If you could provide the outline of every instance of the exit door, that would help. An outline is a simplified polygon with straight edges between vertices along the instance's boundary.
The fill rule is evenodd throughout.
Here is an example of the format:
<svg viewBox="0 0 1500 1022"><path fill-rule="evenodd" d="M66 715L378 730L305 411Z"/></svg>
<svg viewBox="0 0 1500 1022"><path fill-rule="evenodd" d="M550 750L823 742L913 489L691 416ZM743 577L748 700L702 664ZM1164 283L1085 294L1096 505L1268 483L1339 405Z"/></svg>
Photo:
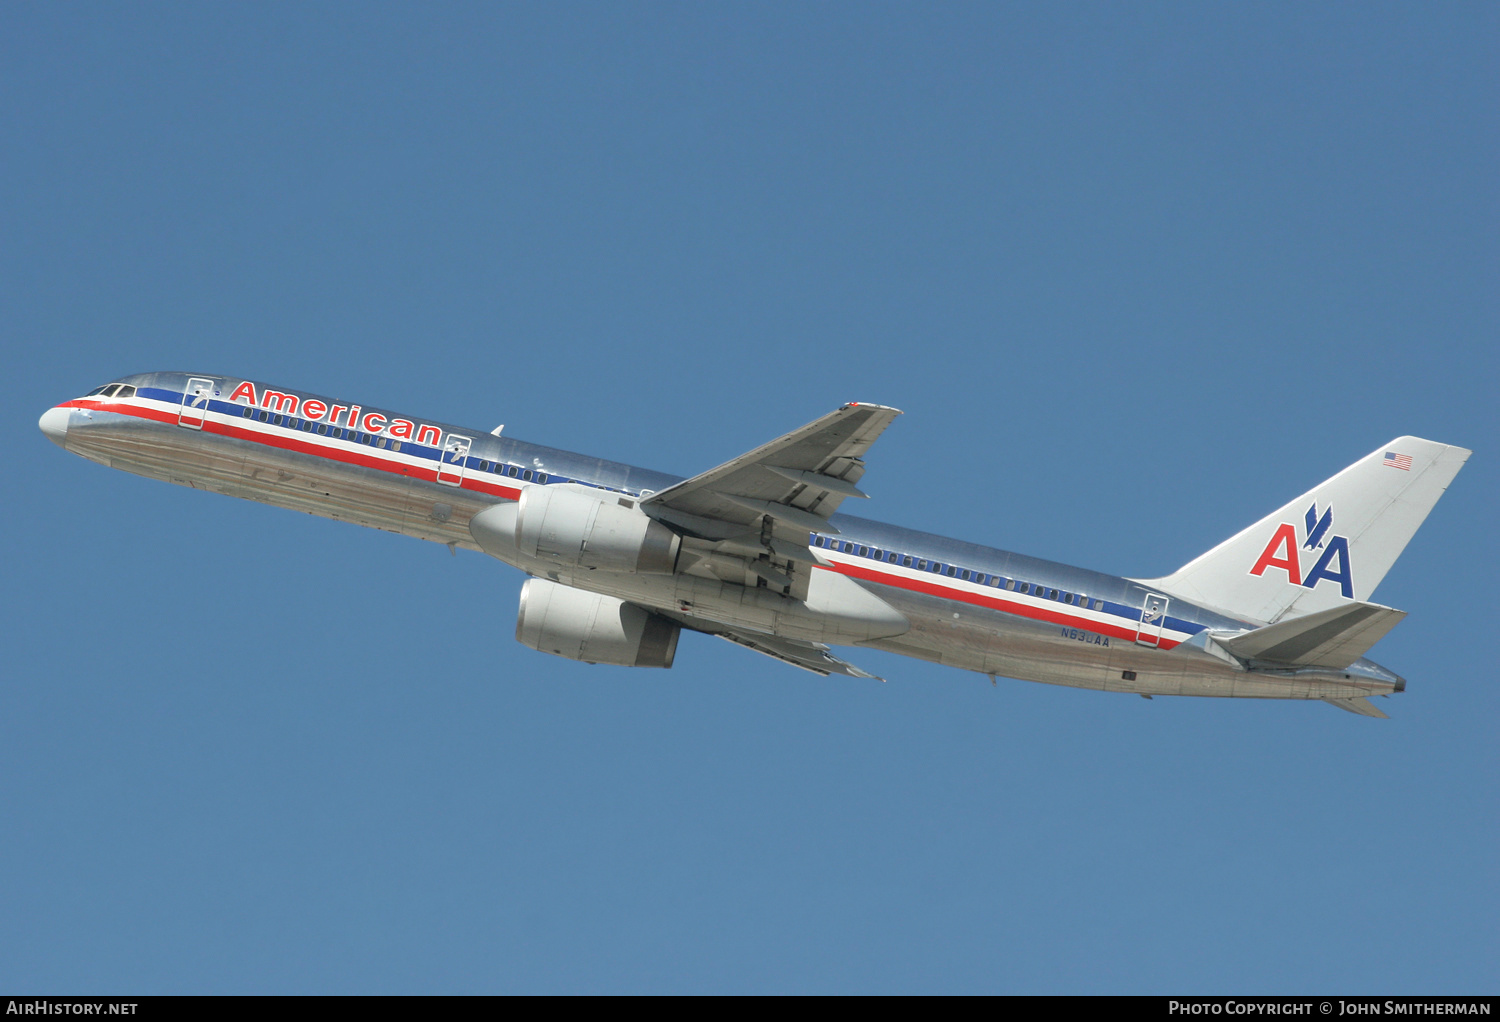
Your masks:
<svg viewBox="0 0 1500 1022"><path fill-rule="evenodd" d="M1159 645L1166 616L1165 612L1169 601L1167 597L1156 594L1148 594L1143 607L1136 642L1143 645L1152 646Z"/></svg>
<svg viewBox="0 0 1500 1022"><path fill-rule="evenodd" d="M196 379L188 379L179 413L178 424L183 427L202 430L208 405L214 389L214 380Z"/></svg>
<svg viewBox="0 0 1500 1022"><path fill-rule="evenodd" d="M466 465L466 457L472 442L471 438L449 435L444 444L440 458L437 476L437 482L455 487L461 485Z"/></svg>

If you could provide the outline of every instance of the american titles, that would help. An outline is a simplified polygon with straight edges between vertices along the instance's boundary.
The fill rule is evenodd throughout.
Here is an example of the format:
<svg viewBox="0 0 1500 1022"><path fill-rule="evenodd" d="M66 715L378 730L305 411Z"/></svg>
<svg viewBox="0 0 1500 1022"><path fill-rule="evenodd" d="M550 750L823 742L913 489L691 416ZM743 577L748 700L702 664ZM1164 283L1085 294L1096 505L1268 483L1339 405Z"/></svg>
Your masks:
<svg viewBox="0 0 1500 1022"><path fill-rule="evenodd" d="M325 420L330 424L360 429L373 434L383 433L396 439L414 439L417 443L435 446L439 443L441 432L437 427L399 418L389 418L375 412L362 412L362 406L332 404L313 398L302 400L291 394L265 389L257 396L255 384L243 381L230 395L230 402L241 402L281 414L301 417L313 421Z"/></svg>

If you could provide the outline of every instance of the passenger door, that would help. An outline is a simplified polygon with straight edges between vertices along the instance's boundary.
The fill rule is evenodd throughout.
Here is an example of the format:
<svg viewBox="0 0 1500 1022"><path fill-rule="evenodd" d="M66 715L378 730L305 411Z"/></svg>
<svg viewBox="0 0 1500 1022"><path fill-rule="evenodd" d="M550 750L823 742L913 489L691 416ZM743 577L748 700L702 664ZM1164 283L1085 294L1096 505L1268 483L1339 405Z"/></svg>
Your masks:
<svg viewBox="0 0 1500 1022"><path fill-rule="evenodd" d="M214 392L214 380L193 378L188 380L183 396L179 412L178 425L186 428L201 430L204 424L208 403Z"/></svg>
<svg viewBox="0 0 1500 1022"><path fill-rule="evenodd" d="M463 479L467 455L473 439L450 434L445 440L440 457L437 478L438 483L456 487L461 485Z"/></svg>
<svg viewBox="0 0 1500 1022"><path fill-rule="evenodd" d="M1166 615L1166 609L1170 599L1163 595L1147 593L1142 612L1136 640L1138 644L1155 647L1159 645Z"/></svg>

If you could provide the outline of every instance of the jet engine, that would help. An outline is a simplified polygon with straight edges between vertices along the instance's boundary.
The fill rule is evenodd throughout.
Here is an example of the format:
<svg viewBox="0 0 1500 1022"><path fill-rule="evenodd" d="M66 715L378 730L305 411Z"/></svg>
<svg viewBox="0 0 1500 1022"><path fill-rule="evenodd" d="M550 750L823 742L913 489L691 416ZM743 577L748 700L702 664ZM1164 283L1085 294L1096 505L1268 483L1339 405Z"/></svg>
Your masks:
<svg viewBox="0 0 1500 1022"><path fill-rule="evenodd" d="M631 603L533 577L523 585L515 638L524 645L539 651L581 661L626 666L671 668L680 634L680 625Z"/></svg>
<svg viewBox="0 0 1500 1022"><path fill-rule="evenodd" d="M520 552L526 556L589 568L630 573L670 574L675 571L681 540L675 532L638 510L633 500L596 490L565 485L524 487L516 512L515 539Z"/></svg>

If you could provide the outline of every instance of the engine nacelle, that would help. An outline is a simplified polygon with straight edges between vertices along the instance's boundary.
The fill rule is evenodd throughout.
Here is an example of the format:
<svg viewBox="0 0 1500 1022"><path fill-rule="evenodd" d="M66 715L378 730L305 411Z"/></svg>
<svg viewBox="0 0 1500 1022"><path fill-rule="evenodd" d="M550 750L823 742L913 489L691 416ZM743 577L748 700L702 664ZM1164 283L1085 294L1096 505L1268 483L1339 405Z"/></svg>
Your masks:
<svg viewBox="0 0 1500 1022"><path fill-rule="evenodd" d="M625 666L671 668L680 634L680 625L631 603L533 577L523 585L515 638L524 645L539 651L581 661Z"/></svg>
<svg viewBox="0 0 1500 1022"><path fill-rule="evenodd" d="M572 565L617 572L671 574L675 570L681 541L675 532L636 509L634 501L601 491L565 484L546 486L526 486L520 498L516 518L516 543L522 555Z"/></svg>

